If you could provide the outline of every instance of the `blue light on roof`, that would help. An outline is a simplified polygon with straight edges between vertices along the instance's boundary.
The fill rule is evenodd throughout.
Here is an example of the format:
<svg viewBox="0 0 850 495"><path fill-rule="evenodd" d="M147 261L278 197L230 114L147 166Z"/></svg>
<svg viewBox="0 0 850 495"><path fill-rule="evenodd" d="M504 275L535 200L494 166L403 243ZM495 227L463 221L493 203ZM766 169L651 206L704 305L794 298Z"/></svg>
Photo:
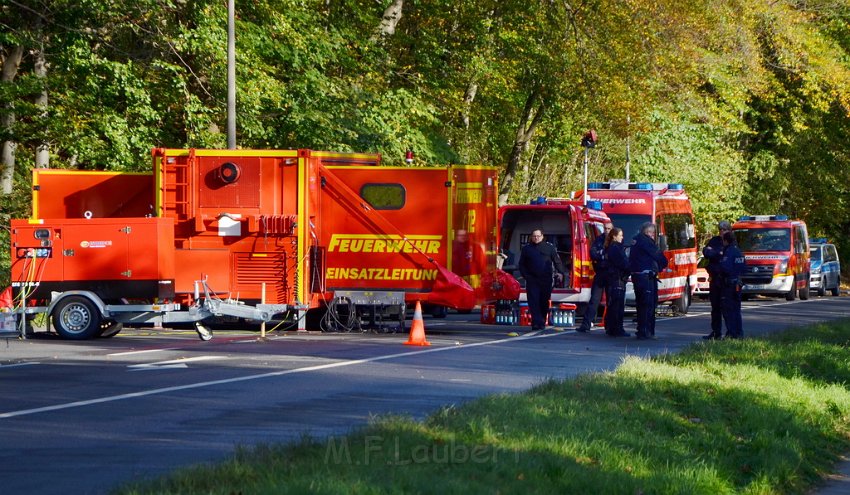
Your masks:
<svg viewBox="0 0 850 495"><path fill-rule="evenodd" d="M590 209L598 210L602 210L602 201L592 200L587 202L586 206Z"/></svg>
<svg viewBox="0 0 850 495"><path fill-rule="evenodd" d="M684 188L683 184L679 183L672 183L668 184L668 189L671 190L683 190Z"/></svg>
<svg viewBox="0 0 850 495"><path fill-rule="evenodd" d="M788 220L788 216L786 215L777 215L776 214L775 219L780 221L784 221Z"/></svg>
<svg viewBox="0 0 850 495"><path fill-rule="evenodd" d="M610 189L610 183L600 182L592 182L588 184L588 189L592 189L590 190L597 189L595 190L604 189Z"/></svg>
<svg viewBox="0 0 850 495"><path fill-rule="evenodd" d="M645 190L652 190L653 188L651 183L637 183L633 184L630 184L629 187L630 189Z"/></svg>

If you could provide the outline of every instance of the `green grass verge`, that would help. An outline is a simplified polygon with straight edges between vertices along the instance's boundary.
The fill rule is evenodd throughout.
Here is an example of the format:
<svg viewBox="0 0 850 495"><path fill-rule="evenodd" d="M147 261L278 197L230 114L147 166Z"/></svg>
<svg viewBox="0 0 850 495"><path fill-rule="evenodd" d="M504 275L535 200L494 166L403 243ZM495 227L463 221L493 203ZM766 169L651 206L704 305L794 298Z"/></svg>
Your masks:
<svg viewBox="0 0 850 495"><path fill-rule="evenodd" d="M642 494L805 493L850 447L850 392L844 385L850 381L850 321L791 330L765 338L695 344L678 354L649 359L627 358L615 372L585 375L565 381L548 381L525 393L485 397L459 407L443 409L422 423L399 417L382 418L352 435L318 440L307 438L297 444L243 449L223 464L182 469L167 477L149 483L124 487L120 493L242 493L246 494L323 493L355 494L414 493L593 493Z"/></svg>

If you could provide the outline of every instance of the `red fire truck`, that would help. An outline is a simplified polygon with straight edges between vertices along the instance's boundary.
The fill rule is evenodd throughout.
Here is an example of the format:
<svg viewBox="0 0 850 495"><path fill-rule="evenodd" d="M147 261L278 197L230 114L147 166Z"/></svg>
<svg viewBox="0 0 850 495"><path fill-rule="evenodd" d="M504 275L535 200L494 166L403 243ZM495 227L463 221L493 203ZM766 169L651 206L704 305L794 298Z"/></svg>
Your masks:
<svg viewBox="0 0 850 495"><path fill-rule="evenodd" d="M794 300L799 292L800 299L808 299L810 294L810 275L809 242L806 224L801 220L791 220L785 215L741 216L732 226L739 247L746 259L747 271L742 277L742 297L749 297L760 294L769 295L782 295L789 301Z"/></svg>
<svg viewBox="0 0 850 495"><path fill-rule="evenodd" d="M153 174L43 170L33 171L33 217L11 222L12 281L19 314L48 313L57 332L69 340L114 335L123 324L195 323L203 339L210 336L204 324L224 320L287 321L292 325L338 331L403 329L406 304L419 301L467 310L488 297L488 286L479 286L482 275L495 269L496 245L497 169L486 167L382 167L379 155L310 151L153 149ZM451 243L462 240L466 250L453 251ZM457 251L465 254L464 264L452 258ZM456 266L463 273L455 274L446 267Z"/></svg>
<svg viewBox="0 0 850 495"><path fill-rule="evenodd" d="M690 305L693 290L696 286L697 252L696 230L691 202L682 184L674 183L639 183L613 180L608 182L596 182L588 184L587 199L601 202L603 210L610 218L614 226L624 230L624 244L628 247L644 222L652 222L658 226L658 242L668 260L668 269L659 273L659 301L670 301L678 312L686 313ZM627 286L626 303L634 306L635 298L630 282ZM573 196L577 199L584 199L581 191Z"/></svg>
<svg viewBox="0 0 850 495"><path fill-rule="evenodd" d="M524 283L518 269L519 254L523 246L529 242L529 236L534 229L543 228L546 241L555 246L568 275L560 286L553 288L551 299L553 306L563 303L575 304L580 310L588 303L594 274L589 254L590 246L595 238L602 234L604 225L608 218L602 210L602 203L592 201L585 206L582 201L560 198L540 198L534 199L530 204L502 206L499 210L500 240L500 252L504 260L501 268L518 279L524 288ZM524 289L519 296L519 301L524 301L526 297Z"/></svg>

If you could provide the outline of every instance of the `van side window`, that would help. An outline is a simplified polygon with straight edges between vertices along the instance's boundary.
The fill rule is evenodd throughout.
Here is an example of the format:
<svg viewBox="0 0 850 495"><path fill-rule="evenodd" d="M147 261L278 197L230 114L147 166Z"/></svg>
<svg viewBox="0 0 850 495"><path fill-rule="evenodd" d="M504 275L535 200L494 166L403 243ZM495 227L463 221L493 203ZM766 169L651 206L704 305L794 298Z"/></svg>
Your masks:
<svg viewBox="0 0 850 495"><path fill-rule="evenodd" d="M586 222L585 227L586 232L585 233L587 240L591 243L595 240L597 236L602 235L604 231L604 226L598 223Z"/></svg>
<svg viewBox="0 0 850 495"><path fill-rule="evenodd" d="M833 262L837 261L837 255L836 251L835 246L831 245L825 245L824 248L824 262Z"/></svg>
<svg viewBox="0 0 850 495"><path fill-rule="evenodd" d="M665 214L661 219L663 231L667 238L668 249L672 250L681 249L694 248L696 244L694 222L692 216L688 214Z"/></svg>
<svg viewBox="0 0 850 495"><path fill-rule="evenodd" d="M794 241L794 247L795 253L799 254L805 252L805 240L806 238L805 233L800 226L795 226L794 229L795 238Z"/></svg>

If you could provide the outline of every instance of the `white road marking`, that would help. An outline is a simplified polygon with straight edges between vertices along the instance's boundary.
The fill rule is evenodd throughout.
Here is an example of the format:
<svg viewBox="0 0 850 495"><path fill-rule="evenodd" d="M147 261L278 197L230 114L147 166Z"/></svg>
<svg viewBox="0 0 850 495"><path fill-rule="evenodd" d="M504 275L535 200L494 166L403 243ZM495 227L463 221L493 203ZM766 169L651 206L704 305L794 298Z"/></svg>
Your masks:
<svg viewBox="0 0 850 495"><path fill-rule="evenodd" d="M192 362L226 359L226 356L199 356L195 357L150 363L137 364L128 366L128 371L147 371L167 369L188 368L187 363Z"/></svg>
<svg viewBox="0 0 850 495"><path fill-rule="evenodd" d="M17 367L42 364L39 362L26 362L24 363L20 363L5 365L0 365L0 369L3 369Z"/></svg>
<svg viewBox="0 0 850 495"><path fill-rule="evenodd" d="M0 419L24 416L47 412L74 408L129 399L181 391L281 376L343 367L427 354L481 346L536 339L563 336L564 332L544 335L511 337L510 338L466 344L462 346L452 346L432 348L417 351L397 353L369 358L344 361L293 369L225 379L208 381L170 387L158 388L129 393L35 408L0 413Z"/></svg>
<svg viewBox="0 0 850 495"><path fill-rule="evenodd" d="M126 356L130 355L139 354L159 352L178 349L176 348L163 348L161 349L153 349L134 351L121 352L117 353L108 354L106 355L110 357L115 356Z"/></svg>

